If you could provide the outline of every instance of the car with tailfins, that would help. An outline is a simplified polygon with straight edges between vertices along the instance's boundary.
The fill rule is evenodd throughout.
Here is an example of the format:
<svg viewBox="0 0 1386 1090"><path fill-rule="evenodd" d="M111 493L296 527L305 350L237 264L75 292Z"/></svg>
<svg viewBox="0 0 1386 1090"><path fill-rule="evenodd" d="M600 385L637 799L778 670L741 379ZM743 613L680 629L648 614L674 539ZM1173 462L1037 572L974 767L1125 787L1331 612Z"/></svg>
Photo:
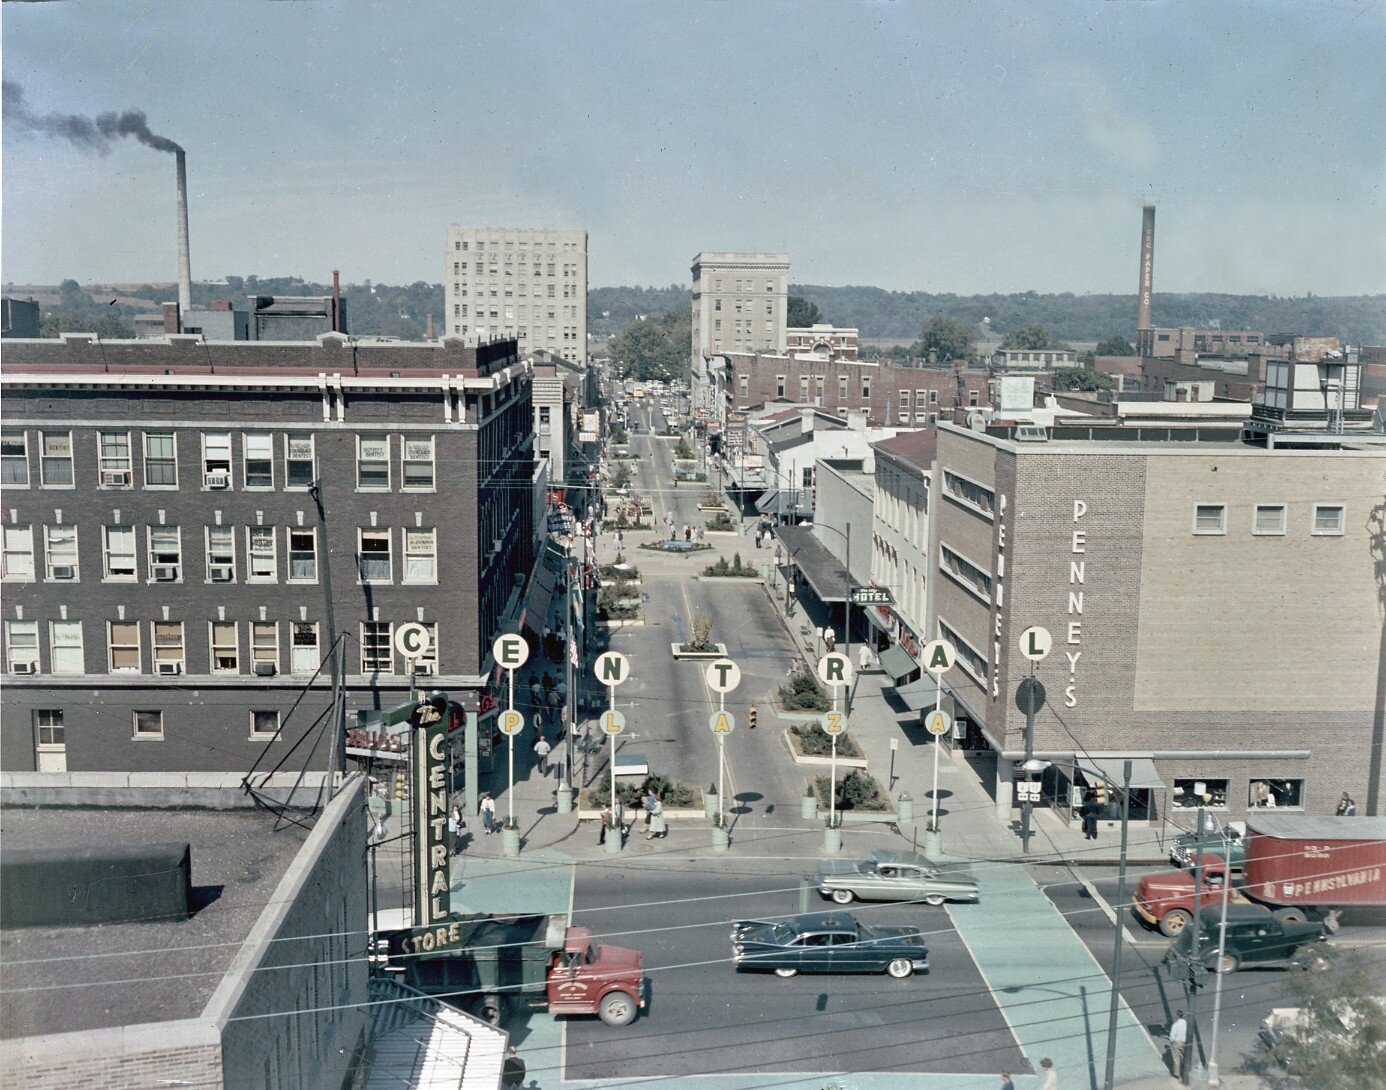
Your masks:
<svg viewBox="0 0 1386 1090"><path fill-rule="evenodd" d="M734 968L772 970L781 977L792 977L799 973L866 973L883 972L899 980L929 969L928 951L919 927L869 925L842 911L799 914L779 921L755 920L735 921L731 931Z"/></svg>
<svg viewBox="0 0 1386 1090"><path fill-rule="evenodd" d="M861 860L821 859L813 881L821 895L843 905L849 904L852 900L906 902L940 905L947 901L975 903L979 900L978 881L973 873L956 865L943 865L932 861L920 853L911 851L876 849Z"/></svg>

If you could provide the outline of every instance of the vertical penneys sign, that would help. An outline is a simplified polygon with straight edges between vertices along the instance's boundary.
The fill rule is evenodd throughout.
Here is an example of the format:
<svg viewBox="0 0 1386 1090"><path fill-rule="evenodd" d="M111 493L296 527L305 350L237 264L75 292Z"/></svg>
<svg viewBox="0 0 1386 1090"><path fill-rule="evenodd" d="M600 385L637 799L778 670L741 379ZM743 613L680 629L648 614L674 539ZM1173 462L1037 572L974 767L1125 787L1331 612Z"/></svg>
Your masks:
<svg viewBox="0 0 1386 1090"><path fill-rule="evenodd" d="M450 915L450 850L447 840L448 805L447 764L447 700L442 694L433 693L415 708L411 737L411 755L412 797L414 809L414 843L413 847L415 926L429 925Z"/></svg>
<svg viewBox="0 0 1386 1090"><path fill-rule="evenodd" d="M1077 693L1078 665L1082 655L1082 620L1085 596L1087 531L1078 527L1089 509L1086 501L1078 499L1073 501L1072 518L1071 552L1067 606L1068 617L1065 654L1069 668L1068 684L1065 689L1065 707L1074 708L1078 702Z"/></svg>

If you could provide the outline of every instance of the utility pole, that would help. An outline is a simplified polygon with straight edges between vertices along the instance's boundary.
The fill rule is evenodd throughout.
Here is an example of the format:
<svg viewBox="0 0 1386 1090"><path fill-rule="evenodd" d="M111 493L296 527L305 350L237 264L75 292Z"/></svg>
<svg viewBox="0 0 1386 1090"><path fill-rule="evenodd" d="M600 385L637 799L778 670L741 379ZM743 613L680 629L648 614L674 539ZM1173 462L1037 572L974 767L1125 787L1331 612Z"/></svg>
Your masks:
<svg viewBox="0 0 1386 1090"><path fill-rule="evenodd" d="M850 534L851 530L851 523L846 521L845 548L846 563L845 567L846 575L846 591L844 607L844 651L850 664L851 660L851 618L852 576L850 568L851 552ZM850 719L853 687L847 687L844 699L844 708Z"/></svg>
<svg viewBox="0 0 1386 1090"><path fill-rule="evenodd" d="M1121 834L1116 910L1118 914L1115 931L1111 998L1109 1008L1104 1090L1113 1090L1115 1073L1116 1039L1120 994L1119 989L1122 967L1124 919L1126 915L1125 906L1126 873L1128 844L1130 785L1132 774L1132 761L1128 759L1123 764L1122 811Z"/></svg>
<svg viewBox="0 0 1386 1090"><path fill-rule="evenodd" d="M1197 974L1203 968L1200 948L1201 894L1204 877L1204 859L1205 809L1200 805L1197 815L1197 846L1194 876L1194 910L1193 914L1188 986L1188 1021L1189 1031L1182 1072L1175 1073L1185 1085L1189 1085L1198 1047L1197 1019L1196 1014L1198 983Z"/></svg>
<svg viewBox="0 0 1386 1090"><path fill-rule="evenodd" d="M1030 774L1030 765L1034 758L1034 725L1037 695L1034 662L1032 662L1024 702L1026 706L1025 745L1024 767L1027 778ZM1028 856L1031 831L1032 804L1028 790L1021 806L1021 829L1022 853Z"/></svg>

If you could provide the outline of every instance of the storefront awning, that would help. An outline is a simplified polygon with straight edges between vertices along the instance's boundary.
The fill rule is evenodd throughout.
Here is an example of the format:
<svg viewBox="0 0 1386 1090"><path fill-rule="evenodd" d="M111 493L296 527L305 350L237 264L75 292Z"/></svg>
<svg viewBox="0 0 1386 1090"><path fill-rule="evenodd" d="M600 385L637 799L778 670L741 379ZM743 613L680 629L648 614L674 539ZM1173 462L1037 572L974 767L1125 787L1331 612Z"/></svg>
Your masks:
<svg viewBox="0 0 1386 1090"><path fill-rule="evenodd" d="M771 488L763 493L756 501L754 505L757 511L763 514L770 513L778 515L782 513L780 503L780 491L776 488Z"/></svg>
<svg viewBox="0 0 1386 1090"><path fill-rule="evenodd" d="M892 678L898 678L903 677L919 669L918 665L910 654L897 644L893 644L880 652L879 658L882 669Z"/></svg>
<svg viewBox="0 0 1386 1090"><path fill-rule="evenodd" d="M785 525L776 529L776 535L789 553L790 562L796 566L819 599L826 604L847 602L848 573L846 569L828 549L814 536L810 527Z"/></svg>
<svg viewBox="0 0 1386 1090"><path fill-rule="evenodd" d="M910 711L918 711L927 707L932 708L937 700L935 681L931 675L925 674L920 680L895 688L895 693L903 702ZM884 652L881 657L884 661Z"/></svg>
<svg viewBox="0 0 1386 1090"><path fill-rule="evenodd" d="M1143 789L1162 789L1166 786L1160 777L1150 757L1102 754L1078 755L1075 759L1076 768L1090 779L1120 787L1124 781L1124 762L1130 759L1132 766L1131 787Z"/></svg>

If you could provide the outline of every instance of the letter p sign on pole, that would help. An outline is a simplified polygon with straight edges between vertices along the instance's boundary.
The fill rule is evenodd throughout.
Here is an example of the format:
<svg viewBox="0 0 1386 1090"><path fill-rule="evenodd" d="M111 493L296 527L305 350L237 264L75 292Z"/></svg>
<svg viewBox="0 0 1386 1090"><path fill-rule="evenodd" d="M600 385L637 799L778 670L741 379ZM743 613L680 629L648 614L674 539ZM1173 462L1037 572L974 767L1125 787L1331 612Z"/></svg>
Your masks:
<svg viewBox="0 0 1386 1090"><path fill-rule="evenodd" d="M508 737L507 827L514 827L513 803L514 799L514 737L523 727L523 718L514 707L515 672L527 661L529 653L528 642L519 633L506 633L497 637L493 643L493 655L497 665L508 671L508 706L502 717L502 730ZM510 729L506 730L503 724L509 724Z"/></svg>

